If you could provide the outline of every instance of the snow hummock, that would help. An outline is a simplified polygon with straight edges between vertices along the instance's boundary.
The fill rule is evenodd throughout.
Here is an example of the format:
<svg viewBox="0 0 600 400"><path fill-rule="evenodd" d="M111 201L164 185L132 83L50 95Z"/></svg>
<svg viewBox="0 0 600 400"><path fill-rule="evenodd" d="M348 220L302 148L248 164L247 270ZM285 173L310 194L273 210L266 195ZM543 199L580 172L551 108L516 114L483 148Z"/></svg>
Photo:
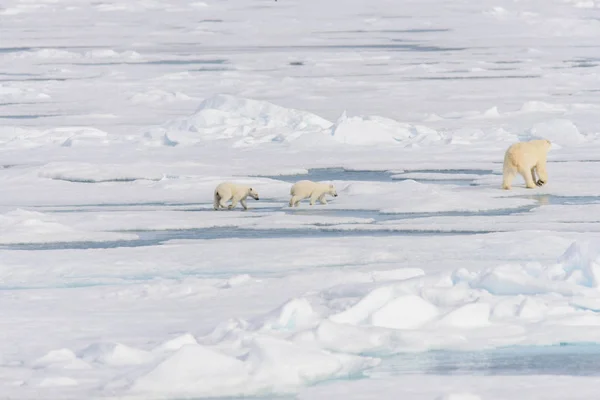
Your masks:
<svg viewBox="0 0 600 400"><path fill-rule="evenodd" d="M417 328L436 317L439 311L437 307L423 299L423 297L412 295L398 297L384 305L371 315L371 321L372 325L386 328L399 329L412 329Z"/></svg>
<svg viewBox="0 0 600 400"><path fill-rule="evenodd" d="M404 123L400 123L394 120L387 118L375 116L363 117L358 116L352 117L348 117L344 112L331 129L331 135L337 141L348 144L359 145L400 144L406 146L421 144L428 144L442 140L442 138L435 130L422 126L416 126Z"/></svg>
<svg viewBox="0 0 600 400"><path fill-rule="evenodd" d="M332 353L326 351L298 345L288 341L266 336L257 336L248 342L248 352L243 359L227 355L215 349L197 344L184 345L161 361L148 372L133 381L129 389L130 393L138 396L165 397L189 397L258 395L272 393L286 393L305 385L309 385L327 379L350 376L359 372L366 367L373 366L374 362L368 358Z"/></svg>
<svg viewBox="0 0 600 400"><path fill-rule="evenodd" d="M83 360L92 363L97 363L114 366L135 365L144 364L153 359L152 354L146 351L134 348L118 343L94 343L79 352L79 357Z"/></svg>
<svg viewBox="0 0 600 400"><path fill-rule="evenodd" d="M542 139L540 138L547 139L554 143L564 146L565 145L573 145L580 144L586 141L585 136L581 134L576 125L572 121L564 119L556 119L535 124L530 131L531 135L535 138Z"/></svg>
<svg viewBox="0 0 600 400"><path fill-rule="evenodd" d="M241 145L292 140L302 134L309 132L319 132L331 125L329 121L308 112L284 108L265 101L261 101L227 95L216 95L203 101L194 114L188 117L169 121L158 128L152 129L146 133L146 137L162 139L164 144L175 145L188 145L213 140L235 139L236 145Z"/></svg>

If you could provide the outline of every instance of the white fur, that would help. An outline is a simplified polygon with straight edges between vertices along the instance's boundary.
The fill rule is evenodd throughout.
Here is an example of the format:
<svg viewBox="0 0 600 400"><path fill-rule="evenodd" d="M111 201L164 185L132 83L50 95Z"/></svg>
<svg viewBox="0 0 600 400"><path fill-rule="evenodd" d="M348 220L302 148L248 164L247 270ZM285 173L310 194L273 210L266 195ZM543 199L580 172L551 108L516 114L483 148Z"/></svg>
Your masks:
<svg viewBox="0 0 600 400"><path fill-rule="evenodd" d="M297 207L300 201L307 198L310 198L310 205L313 206L317 199L321 204L328 204L324 196L328 194L337 198L337 193L334 185L332 184L314 182L307 180L302 180L293 185L290 191L291 198L289 202L289 207Z"/></svg>
<svg viewBox="0 0 600 400"><path fill-rule="evenodd" d="M249 186L236 184L231 182L223 182L217 186L214 192L214 209L217 210L221 208L225 208L234 209L239 201L245 210L249 209L247 208L246 199L249 196L259 201L259 196L257 192ZM231 204L227 206L226 202L231 200Z"/></svg>
<svg viewBox="0 0 600 400"><path fill-rule="evenodd" d="M511 145L506 151L504 159L502 188L510 191L513 180L517 173L524 178L527 188L534 188L537 186L542 186L548 182L548 176L546 168L547 154L551 146L550 140L541 139L539 140L533 140L526 142L521 142ZM536 171L538 176L536 180Z"/></svg>

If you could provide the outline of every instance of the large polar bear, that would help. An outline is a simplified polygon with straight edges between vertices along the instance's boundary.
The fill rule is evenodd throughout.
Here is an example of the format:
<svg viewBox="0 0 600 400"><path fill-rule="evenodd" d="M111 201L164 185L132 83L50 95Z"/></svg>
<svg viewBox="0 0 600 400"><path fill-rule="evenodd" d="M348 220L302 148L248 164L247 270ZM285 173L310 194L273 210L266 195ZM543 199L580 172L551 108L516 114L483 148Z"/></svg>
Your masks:
<svg viewBox="0 0 600 400"><path fill-rule="evenodd" d="M512 180L518 172L524 178L527 188L533 188L544 185L548 182L548 176L546 168L547 154L551 146L551 141L544 139L526 141L513 144L506 150L503 167L503 179L502 188L506 190L511 189ZM538 176L536 180L536 171Z"/></svg>
<svg viewBox="0 0 600 400"><path fill-rule="evenodd" d="M289 207L297 207L300 201L310 197L310 205L313 206L317 199L321 204L328 204L324 196L328 194L337 198L337 194L334 184L319 183L307 180L297 181L291 188L290 195L292 196L289 202Z"/></svg>
<svg viewBox="0 0 600 400"><path fill-rule="evenodd" d="M245 211L248 209L246 202L247 195L255 199L255 200L259 200L259 195L255 190L248 186L236 184L231 182L223 182L217 186L214 192L214 209L225 208L231 209L235 208L239 200ZM227 207L226 201L232 200L231 204Z"/></svg>

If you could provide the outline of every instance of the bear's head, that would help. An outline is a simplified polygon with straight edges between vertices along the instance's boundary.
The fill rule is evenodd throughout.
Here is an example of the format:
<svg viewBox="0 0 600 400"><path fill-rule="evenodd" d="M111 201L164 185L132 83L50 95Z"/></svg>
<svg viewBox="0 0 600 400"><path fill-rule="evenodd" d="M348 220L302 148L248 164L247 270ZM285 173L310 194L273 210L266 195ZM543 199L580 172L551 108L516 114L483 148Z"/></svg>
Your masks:
<svg viewBox="0 0 600 400"><path fill-rule="evenodd" d="M334 185L330 183L328 193L333 196L336 197L337 197L337 192Z"/></svg>
<svg viewBox="0 0 600 400"><path fill-rule="evenodd" d="M253 189L254 188L249 188L248 193L248 195L256 200L259 200L259 196L258 192Z"/></svg>
<svg viewBox="0 0 600 400"><path fill-rule="evenodd" d="M547 139L543 139L539 141L543 144L542 145L546 152L548 152L550 150L551 146L551 141Z"/></svg>

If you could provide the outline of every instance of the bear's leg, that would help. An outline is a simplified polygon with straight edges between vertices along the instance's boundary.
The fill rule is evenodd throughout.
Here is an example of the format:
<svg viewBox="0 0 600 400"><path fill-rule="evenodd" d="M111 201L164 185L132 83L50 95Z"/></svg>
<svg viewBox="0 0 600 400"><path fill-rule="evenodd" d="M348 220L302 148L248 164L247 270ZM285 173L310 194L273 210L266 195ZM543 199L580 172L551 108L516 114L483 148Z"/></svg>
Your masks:
<svg viewBox="0 0 600 400"><path fill-rule="evenodd" d="M535 166L531 168L531 174L533 182L537 185L535 186L540 186L537 178L536 177L536 168Z"/></svg>
<svg viewBox="0 0 600 400"><path fill-rule="evenodd" d="M548 176L545 162L539 162L536 166L537 173L539 178L537 182L535 183L539 186L544 186L548 181Z"/></svg>
<svg viewBox="0 0 600 400"><path fill-rule="evenodd" d="M294 207L296 205L297 201L297 200L296 196L292 196L289 201L289 207Z"/></svg>
<svg viewBox="0 0 600 400"><path fill-rule="evenodd" d="M526 187L529 188L536 188L537 186L534 181L532 177L531 170L527 168L520 168L518 172L522 176L526 183Z"/></svg>
<svg viewBox="0 0 600 400"><path fill-rule="evenodd" d="M505 168L503 174L503 179L502 188L505 190L510 190L511 188L512 182L515 176L515 171L511 169Z"/></svg>
<svg viewBox="0 0 600 400"><path fill-rule="evenodd" d="M229 208L230 210L236 207L239 200L236 196L233 196L232 199L232 203L228 206L228 210Z"/></svg>
<svg viewBox="0 0 600 400"><path fill-rule="evenodd" d="M241 204L244 210L247 210L248 208L246 202L246 198L242 198L240 201Z"/></svg>
<svg viewBox="0 0 600 400"><path fill-rule="evenodd" d="M310 205L312 206L314 205L316 200L317 200L319 196L315 195L317 194L312 194L310 198Z"/></svg>
<svg viewBox="0 0 600 400"><path fill-rule="evenodd" d="M218 195L218 204L219 208L227 208L227 204L226 204L229 199L228 197L223 195L224 194L220 193Z"/></svg>
<svg viewBox="0 0 600 400"><path fill-rule="evenodd" d="M321 195L318 199L318 200L321 204L326 205L327 203L327 201L325 199L325 194Z"/></svg>

